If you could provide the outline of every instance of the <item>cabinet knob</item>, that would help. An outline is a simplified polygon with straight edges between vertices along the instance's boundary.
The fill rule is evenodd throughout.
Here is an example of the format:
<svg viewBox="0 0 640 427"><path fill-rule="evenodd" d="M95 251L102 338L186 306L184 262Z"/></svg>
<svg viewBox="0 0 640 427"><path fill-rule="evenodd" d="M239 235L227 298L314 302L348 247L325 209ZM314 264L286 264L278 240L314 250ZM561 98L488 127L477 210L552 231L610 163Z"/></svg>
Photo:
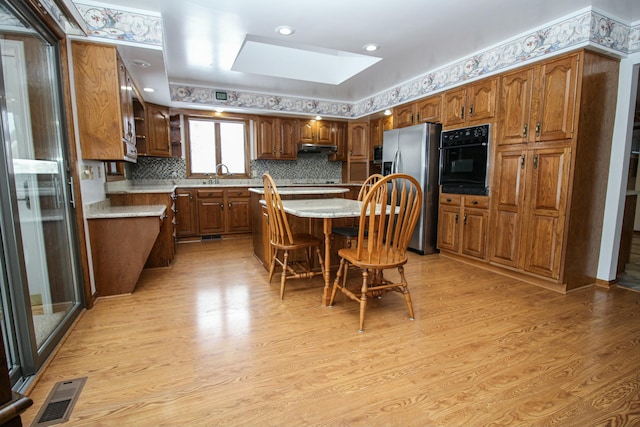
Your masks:
<svg viewBox="0 0 640 427"><path fill-rule="evenodd" d="M451 202L453 200L451 198L447 198L446 200L447 202Z"/></svg>
<svg viewBox="0 0 640 427"><path fill-rule="evenodd" d="M473 105L470 105L469 110L469 116L472 117L473 117Z"/></svg>
<svg viewBox="0 0 640 427"><path fill-rule="evenodd" d="M536 130L536 136L538 137L540 136L541 128L541 122L537 122L535 132Z"/></svg>
<svg viewBox="0 0 640 427"><path fill-rule="evenodd" d="M522 135L525 139L527 137L528 133L528 124L525 124L523 128Z"/></svg>
<svg viewBox="0 0 640 427"><path fill-rule="evenodd" d="M463 224L466 225L467 223L467 214L465 213L463 217Z"/></svg>
<svg viewBox="0 0 640 427"><path fill-rule="evenodd" d="M465 110L464 106L462 106L461 111L461 118L464 119L465 115L465 111L463 110Z"/></svg>
<svg viewBox="0 0 640 427"><path fill-rule="evenodd" d="M479 203L477 202L479 201L476 200L472 201L473 206L474 205L477 205Z"/></svg>

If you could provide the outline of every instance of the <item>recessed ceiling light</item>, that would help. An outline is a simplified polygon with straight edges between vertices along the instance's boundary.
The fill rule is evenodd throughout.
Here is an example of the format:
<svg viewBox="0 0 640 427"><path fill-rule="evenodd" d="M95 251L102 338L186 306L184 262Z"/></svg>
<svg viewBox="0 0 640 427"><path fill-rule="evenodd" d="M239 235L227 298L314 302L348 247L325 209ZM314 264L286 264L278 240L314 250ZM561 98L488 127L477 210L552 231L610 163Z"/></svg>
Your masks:
<svg viewBox="0 0 640 427"><path fill-rule="evenodd" d="M368 44L364 46L363 45L363 49L368 52L373 52L379 49L379 46L375 44Z"/></svg>
<svg viewBox="0 0 640 427"><path fill-rule="evenodd" d="M278 34L285 35L292 35L294 32L295 34L295 29L289 26L277 26L275 30Z"/></svg>
<svg viewBox="0 0 640 427"><path fill-rule="evenodd" d="M144 90L142 91L146 92L151 93L155 91L154 89L149 87L146 87L142 89Z"/></svg>

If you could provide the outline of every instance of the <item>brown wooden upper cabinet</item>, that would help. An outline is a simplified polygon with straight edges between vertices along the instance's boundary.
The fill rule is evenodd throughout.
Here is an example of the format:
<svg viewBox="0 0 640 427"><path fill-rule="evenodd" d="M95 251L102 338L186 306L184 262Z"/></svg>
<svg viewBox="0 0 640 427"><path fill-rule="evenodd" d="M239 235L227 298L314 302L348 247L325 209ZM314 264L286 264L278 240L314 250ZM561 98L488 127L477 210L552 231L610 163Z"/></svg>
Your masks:
<svg viewBox="0 0 640 427"><path fill-rule="evenodd" d="M331 122L320 120L311 120L307 121L299 121L300 143L321 144L333 144L332 135Z"/></svg>
<svg viewBox="0 0 640 427"><path fill-rule="evenodd" d="M369 122L350 122L348 126L348 155L349 161L368 161L369 147Z"/></svg>
<svg viewBox="0 0 640 427"><path fill-rule="evenodd" d="M333 141L337 147L336 153L330 156L328 160L335 161L346 161L347 159L348 144L347 141L347 132L348 122L334 122L330 125L332 126Z"/></svg>
<svg viewBox="0 0 640 427"><path fill-rule="evenodd" d="M257 121L257 135L256 139L257 159L297 159L297 138L298 132L296 120L266 116L261 116Z"/></svg>
<svg viewBox="0 0 640 427"><path fill-rule="evenodd" d="M444 127L460 126L471 122L492 121L496 114L496 99L498 79L496 78L482 80L456 89L445 92L443 96L442 119L442 123Z"/></svg>
<svg viewBox="0 0 640 427"><path fill-rule="evenodd" d="M435 95L413 102L395 107L393 115L393 124L395 128L398 128L410 126L426 122L441 122L442 95Z"/></svg>
<svg viewBox="0 0 640 427"><path fill-rule="evenodd" d="M83 159L119 161L120 160L135 161L137 157L137 151L135 147L135 128L132 97L133 83L123 63L118 54L115 46L73 40L71 46L73 64L79 135Z"/></svg>
<svg viewBox="0 0 640 427"><path fill-rule="evenodd" d="M571 139L574 131L576 98L578 81L578 54L572 54L531 67L505 74L502 78L500 101L500 108L502 112L500 116L498 144L503 145Z"/></svg>
<svg viewBox="0 0 640 427"><path fill-rule="evenodd" d="M145 103L145 117L144 126L146 129L146 137L143 143L138 145L138 154L142 155L158 157L171 157L172 153L170 137L170 121L169 108L164 106L149 103Z"/></svg>
<svg viewBox="0 0 640 427"><path fill-rule="evenodd" d="M372 160L374 159L374 147L383 145L384 131L393 129L393 116L384 116L370 121L370 132L369 155L369 159Z"/></svg>

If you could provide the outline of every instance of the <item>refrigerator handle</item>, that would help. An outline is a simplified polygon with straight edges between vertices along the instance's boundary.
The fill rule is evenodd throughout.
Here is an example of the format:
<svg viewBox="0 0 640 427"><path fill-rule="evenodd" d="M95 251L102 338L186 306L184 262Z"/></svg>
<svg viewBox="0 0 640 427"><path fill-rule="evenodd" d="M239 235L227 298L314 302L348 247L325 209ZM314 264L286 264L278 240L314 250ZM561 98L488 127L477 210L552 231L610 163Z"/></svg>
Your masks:
<svg viewBox="0 0 640 427"><path fill-rule="evenodd" d="M391 173L398 173L398 164L400 160L400 150L397 150L394 156L393 164Z"/></svg>
<svg viewBox="0 0 640 427"><path fill-rule="evenodd" d="M397 160L395 166L395 173L398 173L399 171L399 167L401 160L402 162L401 156L401 152L402 151L398 150L397 155Z"/></svg>

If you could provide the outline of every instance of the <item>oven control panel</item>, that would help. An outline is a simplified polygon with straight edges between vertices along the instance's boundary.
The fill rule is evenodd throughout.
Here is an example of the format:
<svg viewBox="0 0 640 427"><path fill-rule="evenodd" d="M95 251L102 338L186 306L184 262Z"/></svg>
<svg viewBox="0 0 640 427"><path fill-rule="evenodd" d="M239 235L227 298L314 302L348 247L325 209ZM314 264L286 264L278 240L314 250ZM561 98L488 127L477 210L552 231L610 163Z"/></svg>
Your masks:
<svg viewBox="0 0 640 427"><path fill-rule="evenodd" d="M441 134L441 146L442 148L467 145L487 145L489 142L489 124L444 131Z"/></svg>

